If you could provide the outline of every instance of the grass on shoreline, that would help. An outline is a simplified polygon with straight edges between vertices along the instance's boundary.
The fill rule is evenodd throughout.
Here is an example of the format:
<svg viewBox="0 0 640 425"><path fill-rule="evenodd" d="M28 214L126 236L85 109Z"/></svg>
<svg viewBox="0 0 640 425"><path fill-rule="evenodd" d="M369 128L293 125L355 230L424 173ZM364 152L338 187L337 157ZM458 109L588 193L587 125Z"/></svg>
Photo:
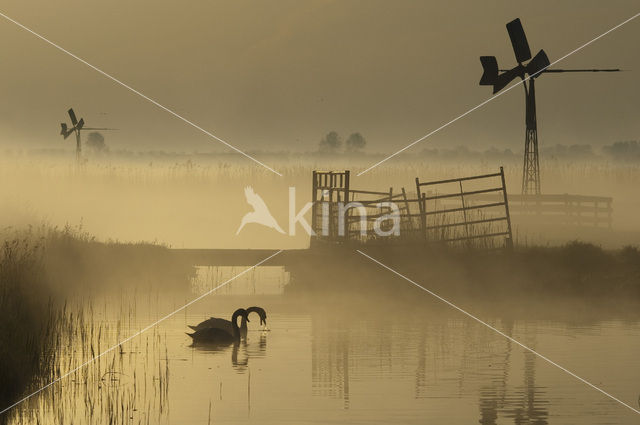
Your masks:
<svg viewBox="0 0 640 425"><path fill-rule="evenodd" d="M443 245L387 246L362 247L363 252L411 279L444 296L461 297L473 297L477 299L519 299L570 298L576 300L640 300L640 249L630 246L617 250L607 250L592 244L575 241L561 246L545 247L538 246L516 248L512 251L473 249L453 249ZM292 266L292 283L287 289L290 294L311 294L341 297L366 294L370 298L392 299L411 303L417 289L410 285L400 285L398 277L350 249L331 249L321 248L311 261Z"/></svg>
<svg viewBox="0 0 640 425"><path fill-rule="evenodd" d="M81 230L68 227L61 229L42 227L38 228L30 227L24 230L5 229L0 235L0 366L0 408L5 408L31 387L38 386L39 380L50 375L57 344L64 340L59 333L66 329L71 329L66 320L78 320L77 315L67 310L67 301L77 295L116 290L128 286L139 286L143 288L161 288L186 289L194 271L191 266L170 261L169 252L166 247L148 244L100 243Z"/></svg>

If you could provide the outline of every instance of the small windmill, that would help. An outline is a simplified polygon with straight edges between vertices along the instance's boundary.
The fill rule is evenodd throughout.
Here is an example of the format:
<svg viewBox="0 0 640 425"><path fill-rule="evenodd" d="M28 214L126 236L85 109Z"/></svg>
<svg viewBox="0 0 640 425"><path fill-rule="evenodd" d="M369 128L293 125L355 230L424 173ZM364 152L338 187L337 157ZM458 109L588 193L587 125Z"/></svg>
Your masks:
<svg viewBox="0 0 640 425"><path fill-rule="evenodd" d="M544 50L540 50L533 58L520 20L517 18L506 25L518 65L509 70L499 69L495 56L481 56L480 60L484 71L479 84L493 86L493 93L496 93L508 85L514 79L520 76L525 92L526 115L525 120L526 125L524 159L522 185L522 193L526 195L540 195L540 177L538 147L535 93L535 79L543 73L592 72L618 72L620 69L548 69L550 62Z"/></svg>
<svg viewBox="0 0 640 425"><path fill-rule="evenodd" d="M84 127L84 122L83 118L77 119L75 113L71 107L68 111L71 121L71 127L68 127L66 123L61 123L61 134L65 140L73 133L76 132L76 158L79 164L81 160L81 152L82 148L81 143L81 130L105 131L112 130L117 130L112 128L94 128Z"/></svg>

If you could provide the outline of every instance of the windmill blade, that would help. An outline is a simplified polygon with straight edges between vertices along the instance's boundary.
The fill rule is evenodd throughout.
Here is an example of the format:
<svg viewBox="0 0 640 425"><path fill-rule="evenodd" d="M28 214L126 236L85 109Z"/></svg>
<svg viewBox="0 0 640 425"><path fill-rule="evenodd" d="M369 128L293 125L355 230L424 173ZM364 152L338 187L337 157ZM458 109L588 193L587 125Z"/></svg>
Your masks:
<svg viewBox="0 0 640 425"><path fill-rule="evenodd" d="M76 127L74 127L78 130L82 129L84 125L84 121L82 117L79 122L78 122Z"/></svg>
<svg viewBox="0 0 640 425"><path fill-rule="evenodd" d="M526 72L532 77L536 76L543 71L546 67L550 65L550 62L544 50L540 50L536 55L526 66Z"/></svg>
<svg viewBox="0 0 640 425"><path fill-rule="evenodd" d="M611 68L607 69L546 69L542 72L555 73L576 72L622 72L622 70L617 68L613 69L614 68Z"/></svg>
<svg viewBox="0 0 640 425"><path fill-rule="evenodd" d="M498 65L495 56L481 56L480 59L483 69L483 74L479 83L481 85L494 85L497 79L498 75Z"/></svg>
<svg viewBox="0 0 640 425"><path fill-rule="evenodd" d="M497 78L494 84L493 92L494 94L498 92L508 85L512 80L522 75L522 69L523 69L520 65L516 67L503 73L497 76Z"/></svg>
<svg viewBox="0 0 640 425"><path fill-rule="evenodd" d="M74 112L72 108L71 107L68 111L68 113L70 117L72 125L75 127L78 122L78 121Z"/></svg>
<svg viewBox="0 0 640 425"><path fill-rule="evenodd" d="M517 62L520 63L527 61L531 58L531 53L520 19L516 17L516 19L508 23L506 26L512 45L516 58Z"/></svg>
<svg viewBox="0 0 640 425"><path fill-rule="evenodd" d="M61 132L60 134L64 137L62 138L67 139L71 133L72 131L73 130L69 130L66 124L67 123L61 123Z"/></svg>

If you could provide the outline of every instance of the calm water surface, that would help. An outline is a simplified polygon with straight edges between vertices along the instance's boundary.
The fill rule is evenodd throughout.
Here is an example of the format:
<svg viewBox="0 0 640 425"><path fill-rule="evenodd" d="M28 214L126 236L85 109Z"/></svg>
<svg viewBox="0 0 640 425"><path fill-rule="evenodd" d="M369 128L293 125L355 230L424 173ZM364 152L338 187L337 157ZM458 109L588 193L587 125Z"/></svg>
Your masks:
<svg viewBox="0 0 640 425"><path fill-rule="evenodd" d="M380 312L359 313L342 308L289 301L285 296L239 297L225 294L209 297L109 353L15 409L11 423L235 424L240 423L273 424L391 423L504 424L640 424L640 416L486 328L453 311L444 313L442 309L430 311L438 302L424 295L424 312L405 316ZM584 323L536 320L505 320L496 312L486 319L495 326L636 408L640 392L640 321L600 320ZM182 304L189 295L138 294L93 301L81 321L83 329L73 331L64 351L58 355L56 374L64 373ZM226 317L236 308L255 304L267 307L269 331L259 331L257 316L253 316L247 341L230 347L192 347L185 324L195 324L211 315Z"/></svg>

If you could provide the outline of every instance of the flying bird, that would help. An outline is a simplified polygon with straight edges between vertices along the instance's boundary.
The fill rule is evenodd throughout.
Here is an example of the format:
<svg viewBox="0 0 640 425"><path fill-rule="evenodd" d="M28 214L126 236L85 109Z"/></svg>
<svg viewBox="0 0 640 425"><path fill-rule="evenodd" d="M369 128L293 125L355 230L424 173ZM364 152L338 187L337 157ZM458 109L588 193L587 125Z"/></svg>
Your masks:
<svg viewBox="0 0 640 425"><path fill-rule="evenodd" d="M254 191L252 187L248 186L244 190L247 203L252 206L254 210L244 215L241 221L241 223L235 235L239 234L244 226L249 223L254 223L261 224L267 227L272 228L283 234L286 233L278 224L261 197L256 193Z"/></svg>

